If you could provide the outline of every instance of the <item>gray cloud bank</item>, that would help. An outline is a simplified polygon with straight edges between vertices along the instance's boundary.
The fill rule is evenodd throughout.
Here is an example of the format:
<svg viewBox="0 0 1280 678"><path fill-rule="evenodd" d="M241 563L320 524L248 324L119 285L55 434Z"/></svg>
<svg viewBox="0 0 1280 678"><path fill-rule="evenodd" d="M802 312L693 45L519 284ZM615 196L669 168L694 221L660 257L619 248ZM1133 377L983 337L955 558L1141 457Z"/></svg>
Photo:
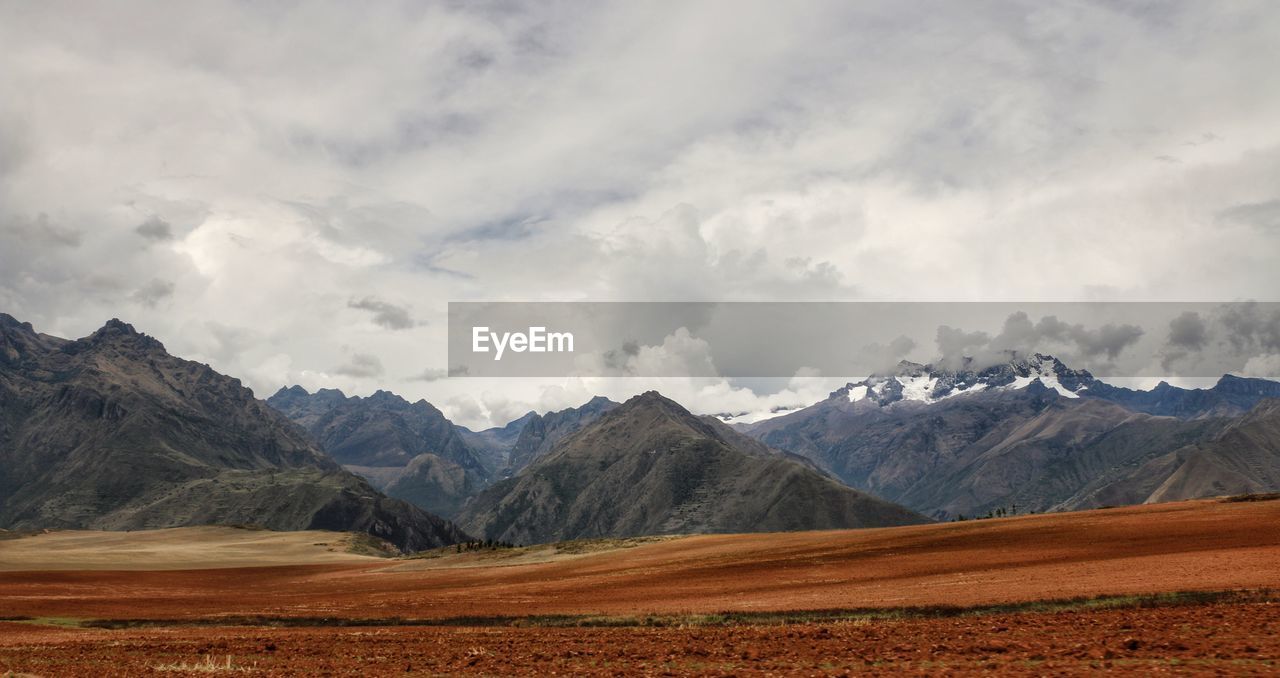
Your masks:
<svg viewBox="0 0 1280 678"><path fill-rule="evenodd" d="M0 9L0 308L57 335L81 336L117 315L160 337L170 349L239 376L261 392L294 382L366 392L378 386L484 413L562 403L577 387L538 383L476 384L414 379L426 364L444 365L446 300L822 300L881 299L1268 300L1280 286L1275 204L1280 201L1280 98L1270 66L1280 62L1280 6L1263 0L1220 3L1175 0L1161 3L716 2L551 4L463 3L8 3ZM1122 321L1107 334L1061 334L1104 357L1127 340ZM717 387L699 390L713 411L736 410L738 396ZM347 370L346 345L378 359L386 371Z"/></svg>

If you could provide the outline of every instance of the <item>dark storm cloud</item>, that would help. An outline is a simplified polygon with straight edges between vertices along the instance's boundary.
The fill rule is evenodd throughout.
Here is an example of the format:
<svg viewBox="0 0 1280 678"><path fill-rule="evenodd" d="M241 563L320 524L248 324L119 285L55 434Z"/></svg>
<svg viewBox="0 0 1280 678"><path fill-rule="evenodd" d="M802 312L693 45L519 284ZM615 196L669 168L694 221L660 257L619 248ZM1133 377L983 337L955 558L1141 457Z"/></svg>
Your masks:
<svg viewBox="0 0 1280 678"><path fill-rule="evenodd" d="M393 330L409 329L416 324L406 308L382 301L372 297L365 297L359 300L353 299L347 303L349 308L364 310L373 313L373 322L385 328Z"/></svg>
<svg viewBox="0 0 1280 678"><path fill-rule="evenodd" d="M1071 328L1071 338L1077 345L1085 356L1105 355L1109 359L1114 359L1126 348L1136 343L1144 335L1144 330L1136 325L1128 324L1106 324L1099 328L1090 330L1078 325Z"/></svg>
<svg viewBox="0 0 1280 678"><path fill-rule="evenodd" d="M1181 349L1198 351L1204 347L1208 341L1208 325L1199 313L1188 311L1171 320L1169 326L1168 345Z"/></svg>
<svg viewBox="0 0 1280 678"><path fill-rule="evenodd" d="M1226 331L1226 340L1239 353L1257 350L1272 352L1280 352L1280 311L1271 306L1267 307L1251 302L1224 305L1219 319Z"/></svg>
<svg viewBox="0 0 1280 678"><path fill-rule="evenodd" d="M951 367L959 367L965 359L971 357L980 350L985 349L991 340L990 335L983 331L967 332L960 329L944 325L937 328L936 340L940 356L940 364Z"/></svg>
<svg viewBox="0 0 1280 678"><path fill-rule="evenodd" d="M1079 323L1074 324L1063 322L1055 316L1046 316L1033 325L1026 314L1020 312L1011 315L1006 321L1004 330L992 343L997 348L1027 352L1048 341L1072 344L1084 356L1092 357L1104 355L1112 361L1126 348L1136 343L1144 335L1144 330L1137 325L1108 323L1092 330Z"/></svg>
<svg viewBox="0 0 1280 678"><path fill-rule="evenodd" d="M1168 337L1161 353L1161 366L1168 371L1172 371L1175 365L1204 348L1209 341L1209 325L1198 312L1186 311L1170 321Z"/></svg>
<svg viewBox="0 0 1280 678"><path fill-rule="evenodd" d="M1052 315L1042 317L1038 322L1033 322L1025 312L1016 312L1007 317L1000 333L993 338L983 332L968 332L947 326L939 326L936 340L943 365L951 367L966 365L979 368L1007 360L1012 356L1054 352L1059 347L1068 347L1078 356L1089 358L1104 356L1108 360L1114 360L1126 349L1137 343L1145 333L1141 327L1131 324L1108 323L1095 328L1090 328L1081 323L1067 323Z"/></svg>
<svg viewBox="0 0 1280 678"><path fill-rule="evenodd" d="M153 215L134 229L137 234L142 237L150 240L161 241L172 239L173 235L171 224L157 216Z"/></svg>
<svg viewBox="0 0 1280 678"><path fill-rule="evenodd" d="M334 370L336 374L357 378L372 378L380 376L385 372L381 362L375 355L357 353L352 355L349 361Z"/></svg>

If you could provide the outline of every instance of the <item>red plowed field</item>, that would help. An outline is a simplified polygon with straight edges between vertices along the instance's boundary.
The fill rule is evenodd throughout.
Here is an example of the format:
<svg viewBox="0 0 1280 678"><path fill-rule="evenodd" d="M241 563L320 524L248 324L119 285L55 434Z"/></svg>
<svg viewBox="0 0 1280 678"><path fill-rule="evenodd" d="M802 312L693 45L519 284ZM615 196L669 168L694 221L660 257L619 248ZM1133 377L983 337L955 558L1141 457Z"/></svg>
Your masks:
<svg viewBox="0 0 1280 678"><path fill-rule="evenodd" d="M1078 608L895 619L714 625L681 614L987 605L1106 595L1138 595L1164 592L1280 589L1280 502L1203 502L880 530L691 537L529 564L475 563L465 555L422 560L210 570L0 572L0 617L58 618L62 620L149 620L149 626L116 630L65 628L29 623L0 624L0 669L47 675L137 673L161 669L199 670L230 661L233 669L285 674L479 671L490 674L567 672L836 672L874 668L920 672L984 670L988 665L1029 674L1084 671L1109 665L1117 670L1277 672L1280 608L1268 594L1241 601L1127 609ZM358 620L417 620L465 617L525 617L549 615L663 616L664 628L547 628L537 619L520 628L486 619L461 627L384 626L330 627L319 618ZM171 621L210 623L229 616L306 618L305 628L171 625Z"/></svg>

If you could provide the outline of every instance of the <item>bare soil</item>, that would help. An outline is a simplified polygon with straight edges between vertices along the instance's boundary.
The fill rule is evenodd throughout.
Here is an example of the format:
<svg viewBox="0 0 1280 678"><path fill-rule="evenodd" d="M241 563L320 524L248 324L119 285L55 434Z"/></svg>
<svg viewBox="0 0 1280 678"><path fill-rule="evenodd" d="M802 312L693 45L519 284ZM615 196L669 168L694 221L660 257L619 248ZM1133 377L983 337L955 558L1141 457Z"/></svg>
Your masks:
<svg viewBox="0 0 1280 678"><path fill-rule="evenodd" d="M1100 596L1142 596L1170 591L1280 590L1280 502L1196 502L882 530L702 536L575 549L458 554L441 551L424 558L194 570L88 570L0 572L0 617L34 619L0 624L0 670L49 675L139 675L158 670L248 672L282 675L476 672L490 675L569 673L839 674L847 670L920 674L998 671L1034 675L1084 672L1274 674L1280 671L1280 605L1271 593L1158 606L1028 605L1029 601ZM882 610L876 615L823 612L841 610ZM122 628L83 628L94 619ZM966 613L961 606L1006 606ZM286 618L299 627L277 627Z"/></svg>
<svg viewBox="0 0 1280 678"><path fill-rule="evenodd" d="M669 628L434 628L412 627L325 628L177 628L113 631L52 628L0 623L0 669L42 675L154 675L157 669L188 669L179 673L205 673L203 667L225 667L215 672L289 676L425 674L569 675L832 675L867 672L901 675L943 674L1072 675L1109 671L1134 675L1275 675L1280 669L1280 604L1212 604L1200 606L830 623Z"/></svg>

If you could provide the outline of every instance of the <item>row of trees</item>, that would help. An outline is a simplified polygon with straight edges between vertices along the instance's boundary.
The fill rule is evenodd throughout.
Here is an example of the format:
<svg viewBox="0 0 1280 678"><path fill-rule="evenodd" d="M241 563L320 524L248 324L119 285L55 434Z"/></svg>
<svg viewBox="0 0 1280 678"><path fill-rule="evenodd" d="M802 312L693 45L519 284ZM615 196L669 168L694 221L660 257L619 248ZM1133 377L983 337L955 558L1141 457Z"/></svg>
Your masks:
<svg viewBox="0 0 1280 678"><path fill-rule="evenodd" d="M1007 508L1001 507L989 511L984 515L970 518L960 513L952 522L959 522L969 520L975 520L997 518L1019 515L1016 503Z"/></svg>
<svg viewBox="0 0 1280 678"><path fill-rule="evenodd" d="M505 541L488 539L484 540L475 540L457 544L455 552L460 553L472 551L506 549L519 548L520 545Z"/></svg>

